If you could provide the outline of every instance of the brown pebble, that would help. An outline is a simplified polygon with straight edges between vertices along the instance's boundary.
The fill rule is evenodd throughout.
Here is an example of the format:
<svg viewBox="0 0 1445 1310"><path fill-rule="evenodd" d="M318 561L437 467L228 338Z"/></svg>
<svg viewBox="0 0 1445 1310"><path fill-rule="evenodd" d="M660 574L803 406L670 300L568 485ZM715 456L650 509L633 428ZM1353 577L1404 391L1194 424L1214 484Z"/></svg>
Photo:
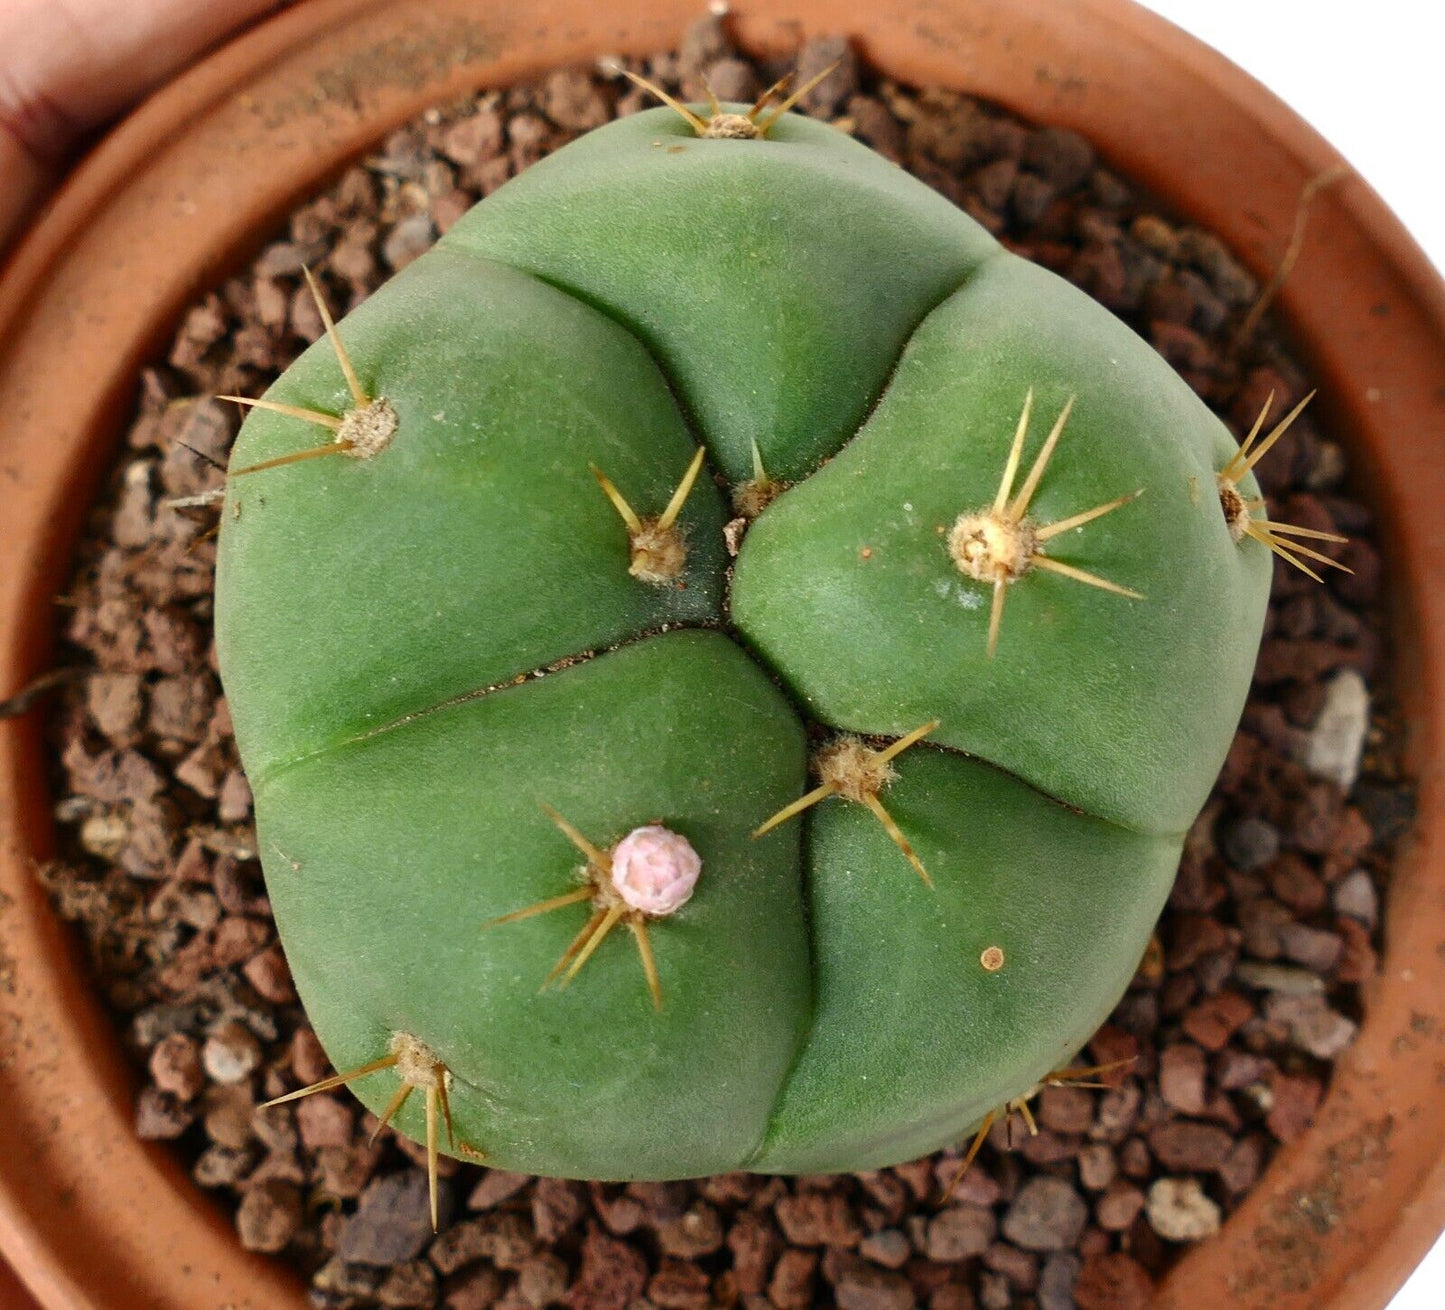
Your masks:
<svg viewBox="0 0 1445 1310"><path fill-rule="evenodd" d="M1340 983L1360 983L1372 977L1378 970L1378 957L1370 941L1369 929L1354 919L1342 918L1335 921L1335 929L1342 941L1340 958L1334 972L1334 979Z"/></svg>
<svg viewBox="0 0 1445 1310"><path fill-rule="evenodd" d="M1206 1050L1215 1051L1222 1049L1239 1027L1253 1015L1255 1009L1246 998L1234 991L1222 991L1218 995L1206 998L1188 1010L1180 1021L1185 1033Z"/></svg>
<svg viewBox="0 0 1445 1310"><path fill-rule="evenodd" d="M912 1254L912 1247L904 1233L896 1228L885 1228L869 1234L859 1245L859 1253L864 1259L888 1269L902 1268Z"/></svg>
<svg viewBox="0 0 1445 1310"><path fill-rule="evenodd" d="M419 1307L432 1307L436 1301L438 1282L435 1270L423 1260L414 1260L393 1266L374 1294L382 1306L402 1308Z"/></svg>
<svg viewBox="0 0 1445 1310"><path fill-rule="evenodd" d="M591 77L575 70L559 70L545 78L539 98L543 110L557 125L572 131L583 132L599 126L608 121L610 114L608 103Z"/></svg>
<svg viewBox="0 0 1445 1310"><path fill-rule="evenodd" d="M762 89L759 77L752 65L741 59L729 57L717 60L710 64L707 70L707 81L720 101L749 104L756 100Z"/></svg>
<svg viewBox="0 0 1445 1310"><path fill-rule="evenodd" d="M472 1210L488 1210L498 1206L520 1192L533 1181L530 1176L496 1169L486 1169L467 1200L468 1208Z"/></svg>
<svg viewBox="0 0 1445 1310"><path fill-rule="evenodd" d="M241 1244L245 1249L258 1252L275 1253L284 1250L299 1229L304 1214L300 1191L292 1184L273 1180L249 1188L243 1196L236 1217L236 1225Z"/></svg>
<svg viewBox="0 0 1445 1310"><path fill-rule="evenodd" d="M254 1149L235 1149L213 1144L202 1151L192 1169L192 1175L201 1187L212 1188L227 1186L234 1187L252 1171L256 1164L257 1154Z"/></svg>
<svg viewBox="0 0 1445 1310"><path fill-rule="evenodd" d="M1150 1148L1163 1167L1172 1172L1200 1172L1213 1170L1221 1164L1229 1152L1233 1140L1230 1133L1219 1126L1180 1119L1161 1124L1152 1130L1148 1138Z"/></svg>
<svg viewBox="0 0 1445 1310"><path fill-rule="evenodd" d="M797 1246L855 1246L862 1236L862 1231L844 1196L837 1193L809 1191L781 1198L774 1209L778 1222L789 1242Z"/></svg>
<svg viewBox="0 0 1445 1310"><path fill-rule="evenodd" d="M1045 1175L1031 1178L1022 1186L1005 1213L1001 1226L1004 1236L1016 1245L1031 1251L1050 1251L1067 1249L1076 1241L1088 1218L1088 1208L1076 1190L1064 1179Z"/></svg>
<svg viewBox="0 0 1445 1310"><path fill-rule="evenodd" d="M174 1096L182 1103L188 1102L198 1095L204 1085L205 1077L200 1058L200 1050L194 1039L184 1033L170 1033L152 1051L149 1063L151 1075L157 1087Z"/></svg>
<svg viewBox="0 0 1445 1310"><path fill-rule="evenodd" d="M449 127L442 137L441 150L448 157L465 168L473 168L485 161L500 154L504 146L504 126L500 113L494 109L483 109L461 119Z"/></svg>
<svg viewBox="0 0 1445 1310"><path fill-rule="evenodd" d="M665 1256L659 1269L649 1281L647 1291L648 1301L664 1310L708 1310L713 1304L709 1275L695 1264Z"/></svg>
<svg viewBox="0 0 1445 1310"><path fill-rule="evenodd" d="M373 1144L361 1141L334 1148L321 1148L317 1154L317 1163L321 1173L322 1184L328 1193L342 1199L358 1197L370 1180L384 1149L380 1142Z"/></svg>
<svg viewBox="0 0 1445 1310"><path fill-rule="evenodd" d="M92 676L86 686L88 708L92 720L101 733L115 745L122 748L135 745L139 739L139 728L143 710L142 679L137 673L111 673Z"/></svg>
<svg viewBox="0 0 1445 1310"><path fill-rule="evenodd" d="M1217 1171L1226 1188L1235 1195L1241 1195L1254 1185L1262 1169L1266 1146L1264 1139L1258 1135L1251 1135L1235 1142Z"/></svg>
<svg viewBox="0 0 1445 1310"><path fill-rule="evenodd" d="M242 969L243 975L263 999L276 1005L283 1005L295 1001L296 995L284 954L279 944L274 942L245 963Z"/></svg>
<svg viewBox="0 0 1445 1310"><path fill-rule="evenodd" d="M734 1273L739 1291L746 1295L760 1295L767 1285L772 1266L783 1244L775 1228L752 1211L742 1211L736 1215L724 1241L732 1253Z"/></svg>
<svg viewBox="0 0 1445 1310"><path fill-rule="evenodd" d="M842 36L816 36L805 42L798 55L794 84L801 86L828 69L833 69L799 101L803 111L822 117L830 117L838 113L859 88L858 58L850 42Z"/></svg>
<svg viewBox="0 0 1445 1310"><path fill-rule="evenodd" d="M1302 858L1291 853L1285 853L1270 869L1268 878L1270 889L1276 899L1302 915L1313 915L1323 909L1328 895L1325 883Z"/></svg>
<svg viewBox="0 0 1445 1310"><path fill-rule="evenodd" d="M1143 1208L1145 1200L1144 1193L1135 1185L1122 1181L1116 1181L1107 1187L1096 1203L1095 1215L1100 1227L1108 1231L1121 1232L1130 1228Z"/></svg>
<svg viewBox="0 0 1445 1310"><path fill-rule="evenodd" d="M905 148L904 132L898 121L881 102L872 97L854 95L847 104L847 116L854 124L855 133L859 139L893 162L901 162Z"/></svg>
<svg viewBox="0 0 1445 1310"><path fill-rule="evenodd" d="M1161 1052L1158 1077L1160 1094L1168 1105L1185 1114L1200 1114L1205 1104L1207 1075L1205 1054L1200 1048L1191 1044L1177 1043L1167 1047Z"/></svg>
<svg viewBox="0 0 1445 1310"><path fill-rule="evenodd" d="M253 799L249 784L241 769L231 769L225 773L220 786L217 799L217 814L222 823L237 824L246 821L251 813Z"/></svg>
<svg viewBox="0 0 1445 1310"><path fill-rule="evenodd" d="M933 1289L928 1300L928 1310L976 1310L976 1302L971 1290L966 1284L958 1281L948 1281Z"/></svg>
<svg viewBox="0 0 1445 1310"><path fill-rule="evenodd" d="M564 1300L569 1280L569 1273L566 1263L555 1254L545 1252L533 1256L524 1261L518 1272L516 1288L525 1302L538 1310L543 1307L559 1304Z"/></svg>
<svg viewBox="0 0 1445 1310"><path fill-rule="evenodd" d="M907 1278L898 1273L878 1268L854 1257L846 1262L834 1282L834 1295L839 1310L912 1310L915 1304L913 1289Z"/></svg>
<svg viewBox="0 0 1445 1310"><path fill-rule="evenodd" d="M979 1255L993 1242L998 1227L993 1214L989 1209L971 1205L954 1205L941 1211L928 1222L925 1251L929 1259L944 1262L958 1261Z"/></svg>
<svg viewBox="0 0 1445 1310"><path fill-rule="evenodd" d="M1086 1259L1074 1285L1073 1294L1078 1310L1146 1310L1153 1300L1154 1284L1148 1272L1127 1253L1117 1252Z"/></svg>
<svg viewBox="0 0 1445 1310"><path fill-rule="evenodd" d="M1045 1086L1038 1099L1036 1114L1039 1124L1058 1133L1075 1134L1086 1133L1093 1124L1096 1098L1090 1090L1066 1085Z"/></svg>
<svg viewBox="0 0 1445 1310"><path fill-rule="evenodd" d="M322 1080L332 1072L332 1066L313 1030L308 1026L302 1026L295 1031L292 1037L290 1052L293 1073L299 1086L306 1086Z"/></svg>
<svg viewBox="0 0 1445 1310"><path fill-rule="evenodd" d="M213 1085L204 1092L201 1102L204 1128L208 1136L220 1145L238 1149L245 1147L253 1138L254 1099L248 1084L242 1083Z"/></svg>
<svg viewBox="0 0 1445 1310"><path fill-rule="evenodd" d="M663 1253L685 1259L694 1259L712 1254L721 1249L724 1239L724 1227L718 1212L707 1204L699 1202L691 1207L683 1214L660 1225L657 1232L658 1244Z"/></svg>
<svg viewBox="0 0 1445 1310"><path fill-rule="evenodd" d="M445 1279L443 1286L443 1303L447 1310L487 1310L501 1299L503 1291L503 1281L501 1275L489 1265L475 1264Z"/></svg>
<svg viewBox="0 0 1445 1310"><path fill-rule="evenodd" d="M533 1225L538 1241L551 1246L566 1236L580 1220L586 1209L586 1195L582 1184L561 1179L543 1178L537 1180L532 1196L532 1215Z"/></svg>
<svg viewBox="0 0 1445 1310"><path fill-rule="evenodd" d="M194 1121L195 1116L177 1097L154 1086L143 1087L137 1098L134 1120L136 1134L142 1140L151 1141L172 1140L180 1136Z"/></svg>
<svg viewBox="0 0 1445 1310"><path fill-rule="evenodd" d="M1301 1136L1310 1123L1321 1099L1323 1090L1318 1079L1311 1075L1289 1075L1276 1071L1271 1074L1268 1085L1272 1101L1266 1120L1270 1132L1281 1142L1290 1142Z"/></svg>
<svg viewBox="0 0 1445 1310"><path fill-rule="evenodd" d="M341 1147L349 1144L355 1126L352 1106L336 1096L318 1095L305 1098L295 1103L294 1114L300 1140L308 1150L317 1151L326 1147Z"/></svg>
<svg viewBox="0 0 1445 1310"><path fill-rule="evenodd" d="M642 1254L625 1242L607 1235L595 1225L590 1225L583 1243L580 1272L571 1290L570 1303L573 1310L626 1310L643 1293L648 1281L648 1266Z"/></svg>
<svg viewBox="0 0 1445 1310"><path fill-rule="evenodd" d="M783 1251L776 1264L767 1289L768 1298L778 1310L806 1310L813 1302L813 1288L819 1259L818 1252L796 1248L790 1248Z"/></svg>
<svg viewBox="0 0 1445 1310"><path fill-rule="evenodd" d="M1035 1292L1038 1283L1039 1257L1002 1242L996 1242L984 1253L983 1262L985 1266L1003 1275L1012 1287L1023 1293Z"/></svg>

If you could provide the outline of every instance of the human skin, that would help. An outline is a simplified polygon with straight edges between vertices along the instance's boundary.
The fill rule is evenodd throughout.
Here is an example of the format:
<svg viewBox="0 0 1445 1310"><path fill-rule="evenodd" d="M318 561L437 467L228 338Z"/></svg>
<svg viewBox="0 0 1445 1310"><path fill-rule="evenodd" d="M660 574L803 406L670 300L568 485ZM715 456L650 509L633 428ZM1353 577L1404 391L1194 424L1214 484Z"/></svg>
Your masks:
<svg viewBox="0 0 1445 1310"><path fill-rule="evenodd" d="M0 254L8 248L89 138L213 46L253 20L283 6L283 0L0 0L0 197Z"/></svg>

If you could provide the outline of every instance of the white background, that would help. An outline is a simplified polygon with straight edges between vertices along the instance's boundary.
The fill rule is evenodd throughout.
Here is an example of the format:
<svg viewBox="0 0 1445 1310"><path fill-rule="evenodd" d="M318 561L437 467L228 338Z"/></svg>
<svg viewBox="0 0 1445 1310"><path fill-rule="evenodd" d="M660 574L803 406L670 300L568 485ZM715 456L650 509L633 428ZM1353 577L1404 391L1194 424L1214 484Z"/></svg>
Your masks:
<svg viewBox="0 0 1445 1310"><path fill-rule="evenodd" d="M1445 122L1440 51L1445 34L1445 5L1439 0L1175 0L1139 0L1145 5L1216 48L1276 93L1330 141L1389 204L1439 268L1445 270L1445 178L1438 134Z"/></svg>
<svg viewBox="0 0 1445 1310"><path fill-rule="evenodd" d="M1271 89L1330 141L1396 212L1440 270L1445 268L1445 178L1438 134L1445 125L1445 102L1439 48L1445 32L1445 7L1437 0L1248 0L1140 0L1147 6L1216 48ZM1390 1306L1390 1310L1440 1310L1445 1304L1445 1240L1440 1241Z"/></svg>

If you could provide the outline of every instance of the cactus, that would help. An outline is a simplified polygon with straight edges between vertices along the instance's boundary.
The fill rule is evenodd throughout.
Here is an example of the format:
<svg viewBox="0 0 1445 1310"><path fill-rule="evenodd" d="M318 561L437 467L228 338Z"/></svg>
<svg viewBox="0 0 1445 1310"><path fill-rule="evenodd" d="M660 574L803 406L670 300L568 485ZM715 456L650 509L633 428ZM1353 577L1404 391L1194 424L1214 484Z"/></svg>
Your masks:
<svg viewBox="0 0 1445 1310"><path fill-rule="evenodd" d="M1010 254L948 202L833 128L762 104L653 109L589 133L502 188L347 318L304 354L253 407L238 441L223 511L217 594L218 656L254 800L269 894L299 992L339 1075L293 1096L345 1083L382 1118L429 1147L531 1173L614 1179L873 1169L941 1147L1057 1079L1127 986L1238 720L1259 644L1274 552L1329 562L1268 519L1251 469L1281 429L1245 450L1150 348L1069 284Z"/></svg>

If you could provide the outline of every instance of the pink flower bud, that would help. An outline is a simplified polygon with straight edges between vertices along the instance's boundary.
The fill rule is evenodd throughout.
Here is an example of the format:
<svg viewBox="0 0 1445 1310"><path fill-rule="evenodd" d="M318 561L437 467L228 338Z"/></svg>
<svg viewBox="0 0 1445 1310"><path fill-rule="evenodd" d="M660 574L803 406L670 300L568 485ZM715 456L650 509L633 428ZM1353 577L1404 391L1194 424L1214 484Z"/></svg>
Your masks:
<svg viewBox="0 0 1445 1310"><path fill-rule="evenodd" d="M635 829L620 841L612 853L612 885L627 905L651 915L668 915L680 908L691 897L701 871L701 858L685 838L661 826L649 825Z"/></svg>

